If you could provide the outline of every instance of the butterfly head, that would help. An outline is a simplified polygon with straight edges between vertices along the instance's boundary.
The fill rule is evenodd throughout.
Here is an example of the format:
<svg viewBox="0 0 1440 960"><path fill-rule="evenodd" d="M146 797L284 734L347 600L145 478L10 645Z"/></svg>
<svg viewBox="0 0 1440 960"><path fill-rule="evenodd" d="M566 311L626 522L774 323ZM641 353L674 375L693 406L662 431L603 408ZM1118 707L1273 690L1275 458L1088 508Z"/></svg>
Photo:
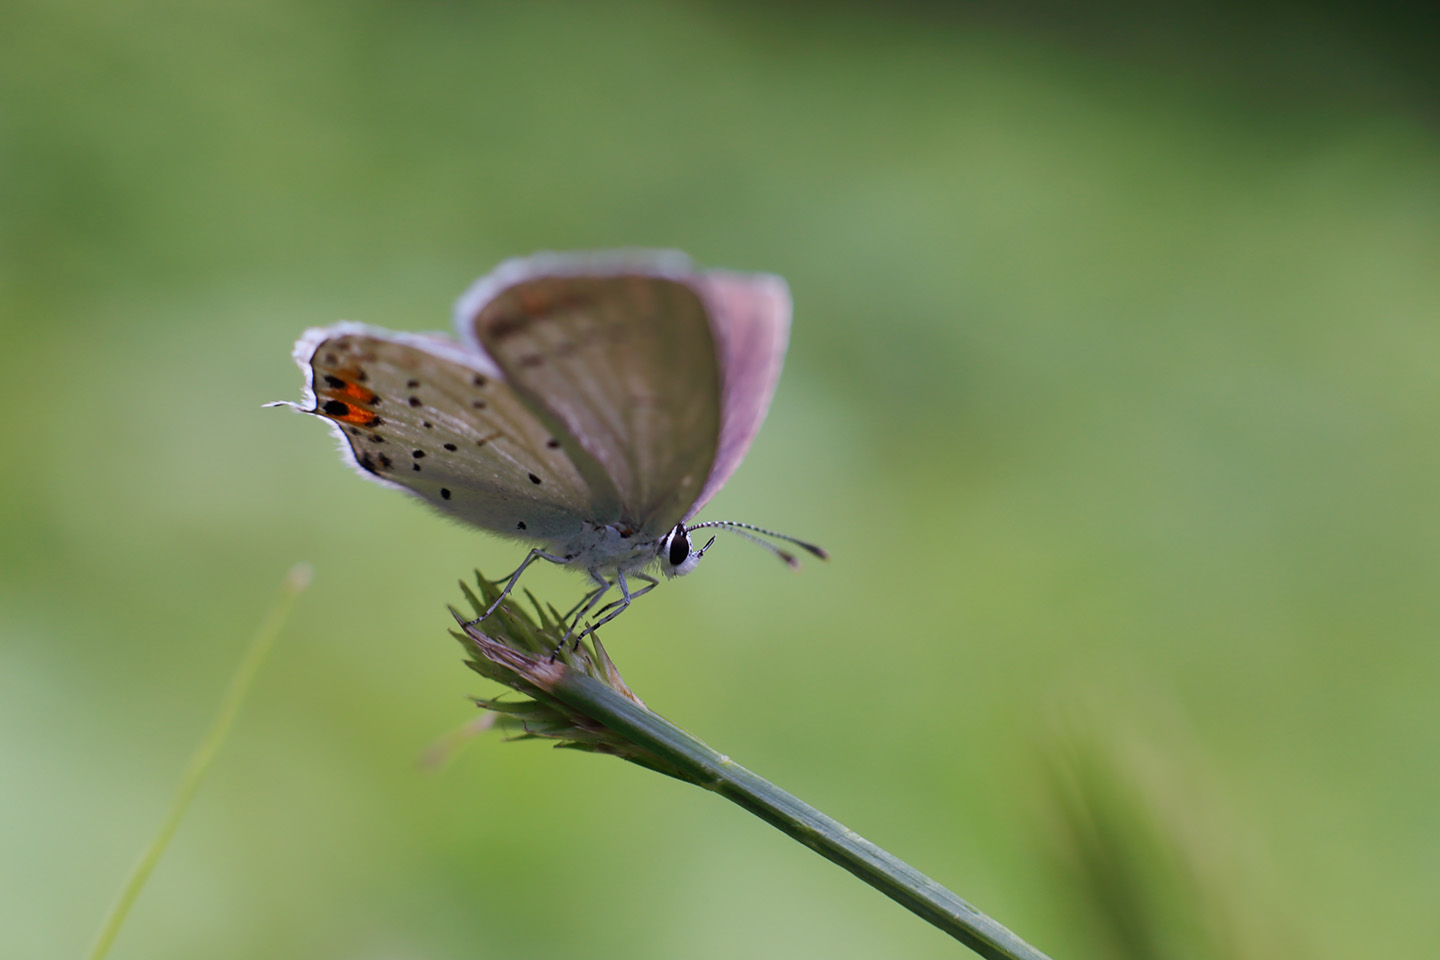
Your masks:
<svg viewBox="0 0 1440 960"><path fill-rule="evenodd" d="M713 535L703 548L694 550L688 530L682 522L677 524L666 536L659 541L659 555L661 571L669 579L687 574L695 569L714 540Z"/></svg>

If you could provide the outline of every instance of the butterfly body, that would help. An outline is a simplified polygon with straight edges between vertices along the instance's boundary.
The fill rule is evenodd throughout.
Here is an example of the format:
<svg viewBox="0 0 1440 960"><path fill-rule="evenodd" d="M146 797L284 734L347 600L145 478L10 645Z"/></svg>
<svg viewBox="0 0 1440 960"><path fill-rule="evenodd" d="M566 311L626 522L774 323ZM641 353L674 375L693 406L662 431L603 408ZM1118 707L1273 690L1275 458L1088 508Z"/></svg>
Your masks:
<svg viewBox="0 0 1440 960"><path fill-rule="evenodd" d="M699 271L684 256L668 253L629 253L585 256L544 255L507 262L474 285L455 305L459 342L437 334L402 334L348 322L307 330L293 353L306 378L306 397L293 408L329 421L347 461L369 479L407 492L462 522L534 545L504 592L536 558L585 570L595 585L576 623L614 586L622 592L617 613L657 582L645 571L655 565L668 577L689 572L705 551L692 551L687 523L736 469L764 417L775 388L788 338L790 302L784 281L769 275ZM632 576L648 584L632 594L627 579Z"/></svg>
<svg viewBox="0 0 1440 960"><path fill-rule="evenodd" d="M636 536L633 529L612 524L598 524L587 522L578 536L549 544L545 552L590 573L611 578L621 573L629 574L643 571L650 567L663 564L671 534L656 539L642 540Z"/></svg>

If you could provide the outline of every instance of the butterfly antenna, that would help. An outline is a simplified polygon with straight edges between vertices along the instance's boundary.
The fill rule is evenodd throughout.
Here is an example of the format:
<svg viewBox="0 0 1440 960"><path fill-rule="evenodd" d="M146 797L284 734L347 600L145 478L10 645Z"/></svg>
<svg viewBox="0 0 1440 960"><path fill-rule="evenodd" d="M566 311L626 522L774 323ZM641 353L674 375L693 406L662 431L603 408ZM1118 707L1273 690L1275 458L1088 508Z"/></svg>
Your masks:
<svg viewBox="0 0 1440 960"><path fill-rule="evenodd" d="M726 531L742 537L772 552L794 569L801 565L794 555L787 551L762 539L757 534L770 537L796 545L822 560L828 559L828 553L818 546L780 533L744 523L731 521L708 521L692 525L686 528L687 532L702 529L712 528Z"/></svg>

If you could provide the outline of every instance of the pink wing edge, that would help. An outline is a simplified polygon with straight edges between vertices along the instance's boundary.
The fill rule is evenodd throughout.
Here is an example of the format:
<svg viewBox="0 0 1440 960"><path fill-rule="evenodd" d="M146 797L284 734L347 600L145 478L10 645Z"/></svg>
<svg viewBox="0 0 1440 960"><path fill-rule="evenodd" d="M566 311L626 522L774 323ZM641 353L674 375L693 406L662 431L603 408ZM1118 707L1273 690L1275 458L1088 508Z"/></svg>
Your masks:
<svg viewBox="0 0 1440 960"><path fill-rule="evenodd" d="M777 275L713 272L700 278L700 287L707 304L716 341L721 377L721 427L716 457L702 491L684 518L688 522L723 487L742 461L765 418L776 389L788 343L792 303L787 283Z"/></svg>
<svg viewBox="0 0 1440 960"><path fill-rule="evenodd" d="M633 249L590 253L543 253L507 260L474 283L454 304L454 321L463 347L490 361L473 330L472 318L502 291L518 283L546 276L629 274L658 277L684 283L699 293L706 307L715 344L721 384L720 434L715 457L703 488L683 519L692 519L723 486L738 467L763 422L776 388L788 342L792 305L788 285L779 275L701 270L688 255L678 251Z"/></svg>
<svg viewBox="0 0 1440 960"><path fill-rule="evenodd" d="M297 412L313 416L318 406L314 383L313 358L320 345L327 340L343 335L363 335L409 346L494 379L501 379L501 373L489 356L482 351L477 352L465 345L458 344L442 333L399 333L353 321L341 321L329 326L307 328L295 344L291 354L304 376L301 402L279 401L268 403L264 407L288 407ZM341 459L355 471L371 482L424 499L417 491L386 479L363 467L356 458L349 440L340 424L325 417L318 417L327 422L331 433L338 441Z"/></svg>

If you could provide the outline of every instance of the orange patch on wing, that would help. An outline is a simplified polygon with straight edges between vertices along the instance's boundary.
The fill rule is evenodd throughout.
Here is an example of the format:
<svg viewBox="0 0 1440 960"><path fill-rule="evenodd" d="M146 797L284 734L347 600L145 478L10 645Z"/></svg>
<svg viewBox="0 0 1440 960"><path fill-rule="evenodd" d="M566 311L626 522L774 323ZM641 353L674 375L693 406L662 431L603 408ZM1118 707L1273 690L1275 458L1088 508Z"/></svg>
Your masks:
<svg viewBox="0 0 1440 960"><path fill-rule="evenodd" d="M318 392L323 396L368 406L374 404L377 394L357 382L364 376L359 368L337 370L333 373L326 373L316 367Z"/></svg>
<svg viewBox="0 0 1440 960"><path fill-rule="evenodd" d="M319 405L313 413L335 421L369 427L377 426L382 422L380 417L371 411L337 400L331 399Z"/></svg>
<svg viewBox="0 0 1440 960"><path fill-rule="evenodd" d="M340 370L333 374L324 373L321 367L316 367L317 408L314 412L335 421L366 427L378 426L382 421L378 415L366 408L378 402L378 394L356 382L363 375L358 369Z"/></svg>
<svg viewBox="0 0 1440 960"><path fill-rule="evenodd" d="M372 391L354 382L347 381L342 389L327 391L327 395L343 398L367 406L373 404L377 395Z"/></svg>
<svg viewBox="0 0 1440 960"><path fill-rule="evenodd" d="M375 413L351 405L344 415L332 417L336 420L368 427L378 424L380 419Z"/></svg>

